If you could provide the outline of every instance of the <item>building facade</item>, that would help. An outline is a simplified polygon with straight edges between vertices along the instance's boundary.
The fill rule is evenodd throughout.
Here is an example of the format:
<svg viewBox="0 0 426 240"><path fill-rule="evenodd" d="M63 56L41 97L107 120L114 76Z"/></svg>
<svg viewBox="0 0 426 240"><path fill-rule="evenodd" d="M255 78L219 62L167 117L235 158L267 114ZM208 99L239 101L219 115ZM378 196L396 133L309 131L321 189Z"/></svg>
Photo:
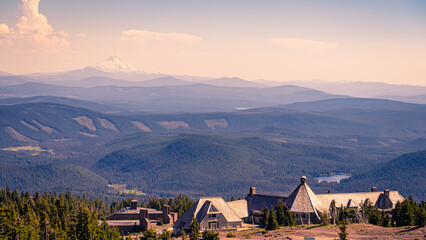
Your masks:
<svg viewBox="0 0 426 240"><path fill-rule="evenodd" d="M178 215L177 213L171 211L171 207L165 204L162 208L162 212L155 209L147 208L137 207L137 200L132 200L130 207L125 208L106 217L107 222L110 227L117 227L121 233L126 233L140 230L144 230L151 229L153 226L161 224L169 224L171 225L177 221Z"/></svg>
<svg viewBox="0 0 426 240"><path fill-rule="evenodd" d="M399 200L401 202L405 199L396 191L390 191L386 189L382 192L377 192L377 188L373 187L370 192L343 193L331 194L315 194L308 185L305 176L301 176L300 183L288 197L257 194L255 187L250 188L249 194L242 200L226 202L220 197L210 198L201 198L186 212L177 221L174 226L174 233L179 234L181 230L188 230L193 218L196 218L200 224L200 230L204 230L229 229L241 227L243 222L259 224L262 219L262 210L264 206L276 208L278 201L281 200L296 216L297 224L303 224L320 223L320 217L322 213L329 213L333 202L337 208L343 207L348 208L358 208L363 202L370 201L372 205L384 211L391 211Z"/></svg>

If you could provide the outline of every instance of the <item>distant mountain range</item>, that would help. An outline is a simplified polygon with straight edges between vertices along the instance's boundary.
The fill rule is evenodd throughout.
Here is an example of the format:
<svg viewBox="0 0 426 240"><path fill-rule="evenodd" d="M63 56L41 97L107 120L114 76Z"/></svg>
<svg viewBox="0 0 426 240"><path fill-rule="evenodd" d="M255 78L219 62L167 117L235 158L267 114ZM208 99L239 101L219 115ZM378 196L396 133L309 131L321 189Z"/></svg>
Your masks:
<svg viewBox="0 0 426 240"><path fill-rule="evenodd" d="M191 85L198 84L230 88L272 88L282 86L282 85L303 87L305 89L320 91L331 96L345 96L386 99L416 103L426 103L426 86L397 85L377 82L330 82L321 80L309 81L297 81L279 82L263 80L249 81L235 77L210 78L191 76L175 76L158 73L146 73L139 70L117 57L110 57L104 61L81 69L71 71L56 73L44 73L30 74L23 76L12 75L5 73L0 73L0 86L17 85L29 82L34 82L61 86L90 88L106 86L123 87L150 87L187 86L190 91ZM274 101L274 104L285 104L293 102L320 100L319 98L300 97L290 102L288 98L280 102ZM248 103L246 107L272 106L264 104L268 102L261 99L256 99L261 105ZM185 92L185 97L194 102L202 102L202 99L193 100L192 96L193 92ZM12 97L6 93L3 93L3 89L0 89L0 96L5 97ZM229 106L216 109L219 111L230 111ZM94 101L94 99L83 98L80 100L89 100ZM209 99L209 94L201 93ZM228 94L233 95L234 93L227 91ZM52 95L49 92L42 95ZM231 99L225 99L225 103ZM180 88L175 91L181 91ZM331 97L321 98L326 99ZM215 100L220 101L220 98Z"/></svg>
<svg viewBox="0 0 426 240"><path fill-rule="evenodd" d="M256 186L264 192L275 194L287 193L303 172L308 175L316 192L336 191L367 191L373 185L399 190L404 194L413 194L419 199L424 198L424 152L417 152L426 149L426 105L407 102L426 103L426 87L357 82L335 83L321 81L307 82L291 82L285 85L265 80L249 81L235 77L211 78L144 73L115 56L103 62L77 70L59 73L43 73L20 76L0 72L0 187L9 184L23 190L62 191L70 190L104 192L108 183L119 183L154 195L171 196L182 192L194 196L215 194L243 196L249 187ZM340 185L331 183L317 183L313 177L345 172L354 176ZM45 179L56 179L55 184ZM416 184L416 178L423 183Z"/></svg>
<svg viewBox="0 0 426 240"><path fill-rule="evenodd" d="M310 88L334 94L349 95L349 96L365 98L378 98L411 102L414 103L426 103L426 86L401 85L376 82L363 82L359 81L351 82L339 82L317 81L290 81L285 83L288 84Z"/></svg>
<svg viewBox="0 0 426 240"><path fill-rule="evenodd" d="M341 97L345 96L332 95L316 90L293 86L284 86L265 88L222 87L203 84L177 85L171 85L156 87L130 87L102 86L86 88L80 87L63 86L40 83L28 82L23 84L4 86L0 87L0 92L3 97L24 97L43 96L47 95L61 97L65 97L94 102L119 108L131 111L166 113L175 112L199 112L234 111L240 109L244 109L277 105L297 102L310 101ZM152 86L161 82L173 82L176 84L182 82L170 77L166 77L147 82Z"/></svg>

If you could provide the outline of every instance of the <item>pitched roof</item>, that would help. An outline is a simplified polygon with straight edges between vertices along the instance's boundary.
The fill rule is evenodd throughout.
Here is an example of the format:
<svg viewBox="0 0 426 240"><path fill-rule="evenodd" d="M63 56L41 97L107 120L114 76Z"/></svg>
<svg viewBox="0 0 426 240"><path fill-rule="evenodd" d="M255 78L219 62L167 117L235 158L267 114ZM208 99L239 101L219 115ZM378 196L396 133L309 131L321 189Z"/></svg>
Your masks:
<svg viewBox="0 0 426 240"><path fill-rule="evenodd" d="M302 177L301 182L298 187L294 190L286 200L285 203L290 209L290 211L295 212L310 213L314 213L318 216L318 211L322 212L328 210L323 207L321 202L310 188L306 183L306 177Z"/></svg>
<svg viewBox="0 0 426 240"><path fill-rule="evenodd" d="M179 218L175 224L175 226L179 226L181 228L187 229L191 223L193 217L195 216L200 223L203 220L205 216L211 212L217 213L218 212L223 215L227 222L241 222L242 220L234 211L224 200L223 198L219 197L212 197L208 198L201 198L193 205Z"/></svg>
<svg viewBox="0 0 426 240"><path fill-rule="evenodd" d="M335 200L336 207L342 206L347 207L349 201L351 201L351 206L358 206L368 198L372 203L374 205L378 207L383 208L381 205L383 201L383 196L384 198L383 192L356 192L354 193L347 193L325 194L316 194L317 197L321 202L325 208L329 208L332 201ZM389 198L393 205L398 201L402 202L405 199L396 191L389 191Z"/></svg>
<svg viewBox="0 0 426 240"><path fill-rule="evenodd" d="M228 206L237 214L239 218L244 218L249 216L248 209L248 205L247 201L243 199L244 200L239 200L235 201L227 202Z"/></svg>
<svg viewBox="0 0 426 240"><path fill-rule="evenodd" d="M271 206L276 206L279 199L282 199L283 202L285 202L286 198L281 196L272 196L266 195L256 194L251 196L249 195L245 198L247 201L248 206L249 210L247 211L259 210L259 211L263 209L264 204L267 206L265 207L271 208Z"/></svg>

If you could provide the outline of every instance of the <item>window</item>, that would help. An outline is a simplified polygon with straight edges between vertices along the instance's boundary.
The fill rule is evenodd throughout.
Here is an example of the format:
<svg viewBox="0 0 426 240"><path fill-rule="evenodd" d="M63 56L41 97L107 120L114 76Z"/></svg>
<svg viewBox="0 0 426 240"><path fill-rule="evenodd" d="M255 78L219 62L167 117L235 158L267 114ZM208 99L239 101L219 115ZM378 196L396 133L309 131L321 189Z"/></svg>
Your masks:
<svg viewBox="0 0 426 240"><path fill-rule="evenodd" d="M209 214L209 217L212 218L216 218L216 214Z"/></svg>

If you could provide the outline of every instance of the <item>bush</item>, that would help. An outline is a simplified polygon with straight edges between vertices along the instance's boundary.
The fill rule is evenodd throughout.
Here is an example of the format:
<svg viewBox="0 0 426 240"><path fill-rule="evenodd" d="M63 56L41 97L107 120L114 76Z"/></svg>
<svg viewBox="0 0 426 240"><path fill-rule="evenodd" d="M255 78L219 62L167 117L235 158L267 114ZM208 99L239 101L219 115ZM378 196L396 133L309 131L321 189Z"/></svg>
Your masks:
<svg viewBox="0 0 426 240"><path fill-rule="evenodd" d="M219 233L217 233L210 231L207 230L203 232L202 235L202 240L219 240Z"/></svg>
<svg viewBox="0 0 426 240"><path fill-rule="evenodd" d="M330 214L323 212L325 213L321 213L320 218L322 226L323 225L327 225L331 223L331 219L329 215Z"/></svg>
<svg viewBox="0 0 426 240"><path fill-rule="evenodd" d="M268 233L268 230L263 229L262 231L261 229L261 233L264 234Z"/></svg>
<svg viewBox="0 0 426 240"><path fill-rule="evenodd" d="M228 238L234 238L237 236L231 232L228 232L226 236Z"/></svg>

